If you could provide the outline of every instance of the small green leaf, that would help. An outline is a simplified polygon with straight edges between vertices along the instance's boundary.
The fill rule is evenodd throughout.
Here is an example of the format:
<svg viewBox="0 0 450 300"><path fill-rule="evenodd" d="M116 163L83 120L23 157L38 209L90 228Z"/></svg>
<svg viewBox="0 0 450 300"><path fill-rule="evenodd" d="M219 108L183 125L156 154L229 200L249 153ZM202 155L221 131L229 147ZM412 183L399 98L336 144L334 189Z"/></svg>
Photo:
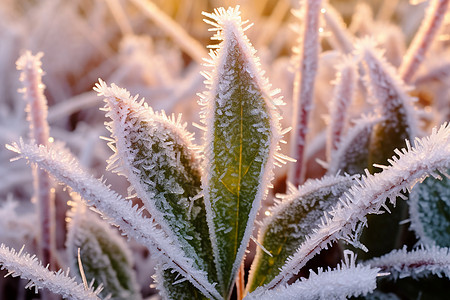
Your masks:
<svg viewBox="0 0 450 300"><path fill-rule="evenodd" d="M250 292L254 291L258 286L261 286L269 282L279 273L279 269L285 264L287 258L294 254L297 249L305 240L307 235L311 233L318 225L325 212L335 205L342 194L349 189L354 182L354 177L346 176L348 177L339 176L337 177L325 177L320 180L311 180L307 182L297 190L293 189L289 195L283 196L281 203L272 209L270 218L266 219L261 227L258 240L263 246L272 256L268 254L259 247L256 254L249 277L248 290Z"/></svg>
<svg viewBox="0 0 450 300"><path fill-rule="evenodd" d="M411 226L415 231L420 239L424 242L430 244L435 244L444 247L450 247L450 178L443 176L442 180L431 177L425 179L422 183L415 186L410 195L410 202ZM450 172L447 169L447 174Z"/></svg>
<svg viewBox="0 0 450 300"><path fill-rule="evenodd" d="M79 207L83 211L77 211L73 217L69 225L69 229L67 247L68 255L72 266L72 270L76 270L78 276L81 278L81 274L78 266L78 249L80 249L80 256L85 276L88 284L94 279L94 286L97 287L101 284L105 287L100 296L105 297L111 293L111 299L115 300L124 299L122 300L141 299L140 290L136 278L130 253L126 245L120 236L94 214Z"/></svg>

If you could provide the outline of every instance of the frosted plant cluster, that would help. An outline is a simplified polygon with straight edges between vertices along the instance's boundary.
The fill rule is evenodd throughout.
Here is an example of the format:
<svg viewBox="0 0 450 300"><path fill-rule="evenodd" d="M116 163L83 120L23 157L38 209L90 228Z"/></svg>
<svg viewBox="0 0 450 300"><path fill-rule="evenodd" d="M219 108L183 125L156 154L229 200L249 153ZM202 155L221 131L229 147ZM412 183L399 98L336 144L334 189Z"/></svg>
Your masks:
<svg viewBox="0 0 450 300"><path fill-rule="evenodd" d="M66 1L45 0L38 3L5 1L0 4L1 51L0 62L0 141L7 147L0 151L0 244L0 266L7 278L0 282L0 298L32 299L25 289L32 287L41 299L337 299L447 299L450 276L450 119L449 0L433 0L413 5L407 1L385 1L380 5L334 1L249 1L241 6L212 9L208 1L153 1L148 0ZM208 25L213 43L205 48ZM103 111L106 123L95 107Z"/></svg>

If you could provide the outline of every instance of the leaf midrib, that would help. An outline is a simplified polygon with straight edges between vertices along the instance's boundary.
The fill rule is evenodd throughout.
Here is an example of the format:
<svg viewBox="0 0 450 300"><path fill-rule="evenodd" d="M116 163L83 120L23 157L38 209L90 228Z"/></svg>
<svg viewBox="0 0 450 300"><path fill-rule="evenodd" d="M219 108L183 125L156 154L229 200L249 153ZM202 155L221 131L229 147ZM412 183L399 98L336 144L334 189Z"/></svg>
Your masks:
<svg viewBox="0 0 450 300"><path fill-rule="evenodd" d="M238 174L237 197L237 201L236 206L237 206L236 213L235 226L236 230L234 247L234 251L235 255L237 252L238 244L239 226L238 228L239 222L239 216L240 208L239 210L240 200L240 191L242 176L242 156L243 150L242 152L243 146L242 148L243 142L243 105L241 100L240 102L240 128L239 143L240 141L239 149L239 153Z"/></svg>

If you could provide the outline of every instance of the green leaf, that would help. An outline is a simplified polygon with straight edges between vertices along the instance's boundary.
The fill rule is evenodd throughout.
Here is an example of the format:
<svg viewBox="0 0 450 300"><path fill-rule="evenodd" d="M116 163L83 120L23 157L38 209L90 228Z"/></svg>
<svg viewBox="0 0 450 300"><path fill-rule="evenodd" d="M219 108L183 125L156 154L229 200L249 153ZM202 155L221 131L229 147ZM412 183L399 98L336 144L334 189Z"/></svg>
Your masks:
<svg viewBox="0 0 450 300"><path fill-rule="evenodd" d="M450 178L443 176L442 180L430 177L426 179L421 183L414 187L410 196L410 204L411 226L422 241L428 244L435 244L444 247L450 247ZM446 173L449 174L449 169Z"/></svg>
<svg viewBox="0 0 450 300"><path fill-rule="evenodd" d="M159 292L163 299L189 300L198 299L205 300L210 298L206 297L188 281L183 279L183 277L176 272L168 269L164 270L162 266L158 266L156 269L155 280L157 283L157 288Z"/></svg>
<svg viewBox="0 0 450 300"><path fill-rule="evenodd" d="M78 266L78 249L80 249L80 256L85 276L88 284L94 279L94 287L98 287L101 284L105 287L101 293L102 298L111 293L111 299L116 300L122 299L126 300L137 299L141 299L140 290L137 283L130 252L123 240L109 225L105 223L92 213L80 207L81 211L77 211L69 225L67 248L69 259L73 270L76 270L78 276L81 278L81 274Z"/></svg>
<svg viewBox="0 0 450 300"><path fill-rule="evenodd" d="M228 298L234 283L234 280L244 255L252 230L254 221L261 201L267 194L267 187L272 177L273 160L276 149L276 142L279 137L278 116L271 95L267 81L263 78L253 49L244 33L239 10L231 8L226 12L224 8L216 10L216 14L204 14L218 23L207 21L217 27L218 31L214 39L222 40L218 50L213 56L213 72L205 77L210 78L210 90L203 96L203 121L206 125L206 137L205 150L206 164L204 181L204 195L207 207L208 217L219 279L224 297Z"/></svg>
<svg viewBox="0 0 450 300"><path fill-rule="evenodd" d="M258 286L261 286L269 282L279 273L279 269L284 265L286 261L299 247L305 240L307 235L312 233L319 223L325 212L335 205L342 194L349 189L354 182L352 177L337 176L339 177L325 177L320 180L311 180L307 182L297 190L293 188L290 194L282 197L282 202L272 209L270 217L264 221L259 234L259 243L273 256L271 256L259 247L258 247L249 277L248 290L250 292L254 291Z"/></svg>
<svg viewBox="0 0 450 300"><path fill-rule="evenodd" d="M376 109L383 118L381 122L374 125L370 138L368 168L372 174L380 171L374 164L388 165L388 161L394 154L394 149L401 149L406 147L406 140L412 140L415 132L415 118L410 97L406 92L406 88L393 67L385 59L382 52L377 49L372 40L368 39L359 42L357 48L363 58L367 75L366 79L370 96L377 101ZM407 202L399 199L395 207L389 206L392 214L368 215L368 227L363 230L360 240L369 250L369 252L358 251L359 258L366 259L384 254L403 245L407 234L407 227L398 223L408 218Z"/></svg>
<svg viewBox="0 0 450 300"><path fill-rule="evenodd" d="M370 115L368 116L364 116L360 119L354 122L355 124L349 131L338 145L337 151L331 153L331 160L328 169L328 174L332 175L337 174L338 171L349 174L363 174L369 163L369 151L370 139L374 125L381 121L381 117Z"/></svg>
<svg viewBox="0 0 450 300"><path fill-rule="evenodd" d="M126 176L139 197L158 223L167 234L179 243L186 256L193 259L197 268L207 273L210 282L217 282L216 271L214 263L204 201L201 195L201 177L202 173L197 151L192 143L193 135L186 130L186 124L181 124L181 116L176 116L167 117L164 112L158 113L153 110L142 102L138 103L135 98L131 98L127 92L118 90L113 87L107 88L101 81L98 89L106 98L107 106L109 110L107 114L112 120L107 126L111 132L116 149L116 153L110 158L108 168ZM192 289L196 289L191 285L187 284Z"/></svg>

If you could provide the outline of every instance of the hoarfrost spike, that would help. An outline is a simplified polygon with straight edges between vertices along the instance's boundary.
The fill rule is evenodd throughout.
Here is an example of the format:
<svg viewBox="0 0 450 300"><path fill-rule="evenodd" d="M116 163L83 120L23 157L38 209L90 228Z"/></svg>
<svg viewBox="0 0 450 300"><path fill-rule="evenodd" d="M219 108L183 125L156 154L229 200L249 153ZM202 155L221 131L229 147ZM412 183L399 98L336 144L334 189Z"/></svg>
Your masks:
<svg viewBox="0 0 450 300"><path fill-rule="evenodd" d="M42 82L42 76L44 73L41 67L42 65L41 59L44 54L41 52L33 56L29 50L16 61L17 69L21 71L20 80L24 88L19 90L23 93L23 97L27 104L26 109L30 130L30 137L38 144L46 145L49 144L49 125L47 120L48 112L47 100L44 94L45 85ZM39 255L45 265L54 263L53 253L55 250L55 239L53 231L55 219L55 212L54 195L52 191L53 182L45 171L38 169L32 166L33 172L34 196L36 200L39 217Z"/></svg>
<svg viewBox="0 0 450 300"><path fill-rule="evenodd" d="M399 69L400 77L407 83L411 82L422 61L425 59L426 54L439 30L440 27L443 22L448 10L449 0L430 0L424 19L418 31L410 45Z"/></svg>

